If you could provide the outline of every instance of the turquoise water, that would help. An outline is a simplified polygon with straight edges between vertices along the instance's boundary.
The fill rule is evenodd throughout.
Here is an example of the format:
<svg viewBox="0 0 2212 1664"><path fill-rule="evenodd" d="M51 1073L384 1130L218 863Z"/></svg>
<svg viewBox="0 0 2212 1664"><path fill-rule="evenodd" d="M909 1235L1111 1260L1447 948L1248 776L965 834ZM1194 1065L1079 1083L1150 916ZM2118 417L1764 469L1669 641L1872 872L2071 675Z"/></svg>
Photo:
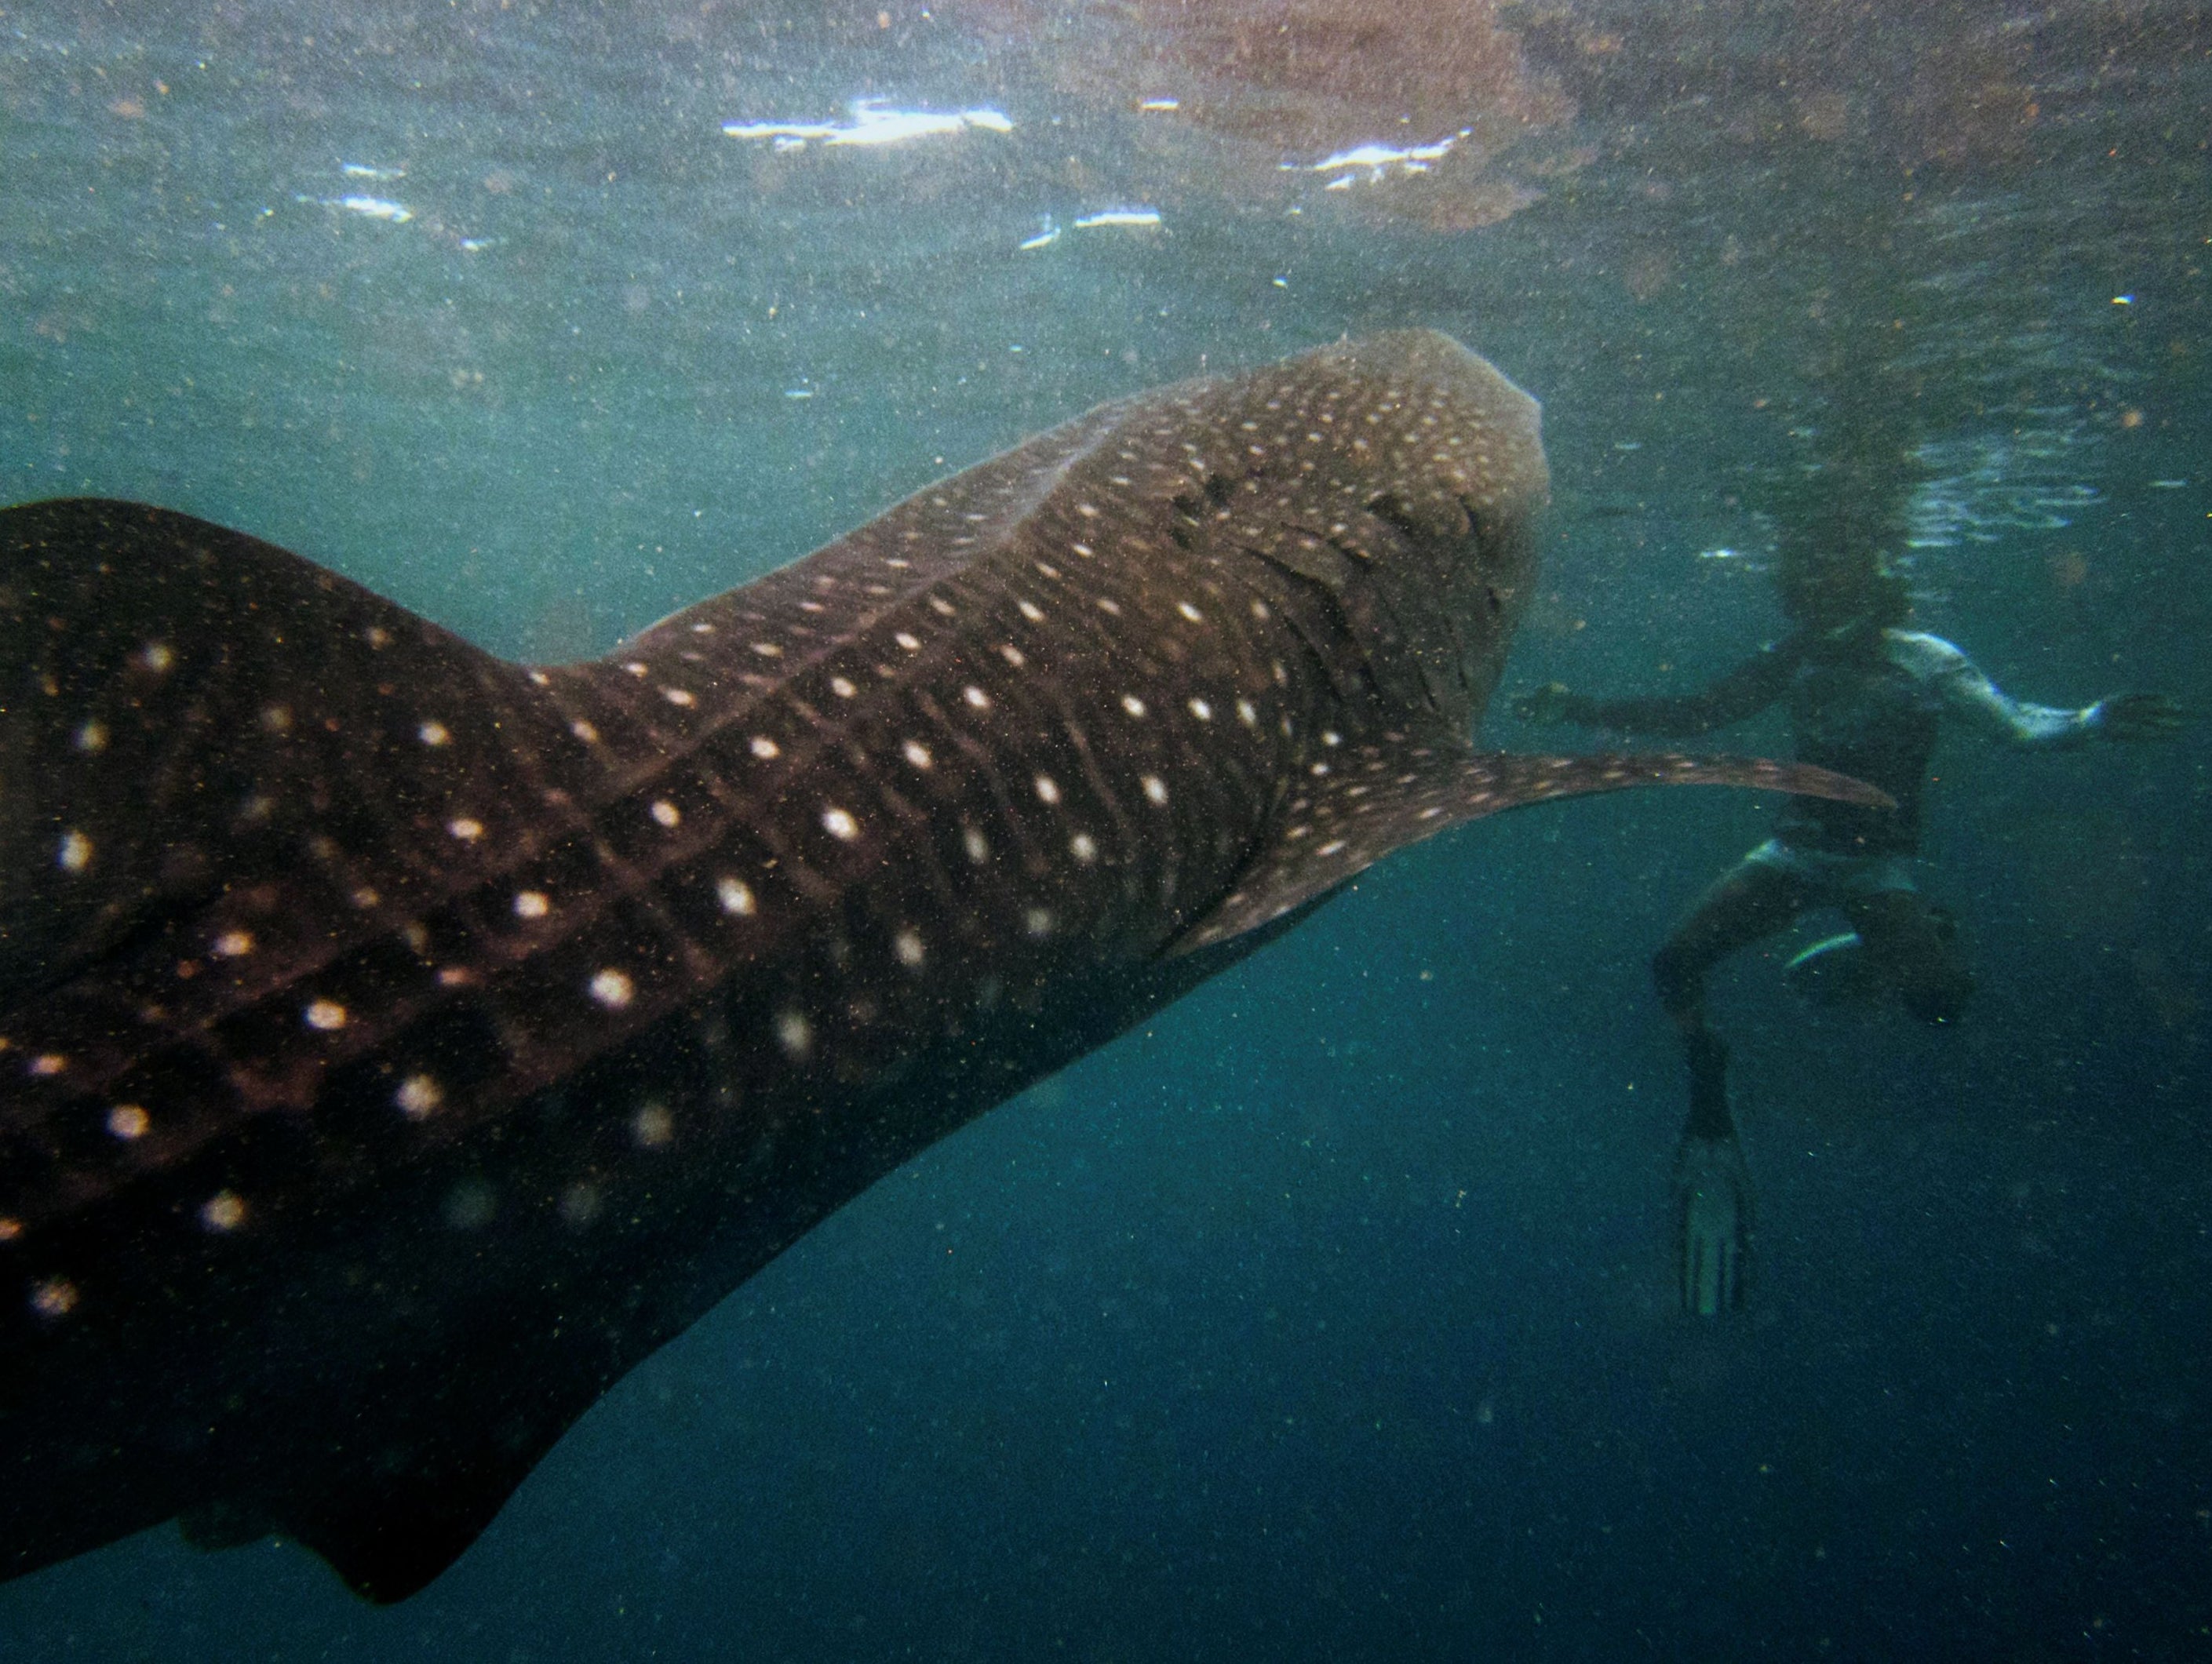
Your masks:
<svg viewBox="0 0 2212 1664"><path fill-rule="evenodd" d="M1413 7L1357 30L1322 3L1055 12L979 0L946 8L30 6L0 9L0 501L93 492L184 508L313 556L503 653L571 657L807 550L927 481L1110 396L1387 326L1447 329L1542 397L1556 489L1545 575L1507 685L1686 686L1775 632L1758 493L1859 423L1907 447L1920 613L2021 695L2067 704L2136 685L2212 710L2203 655L2212 507L2207 23L2189 6L1826 9ZM1804 1011L1755 954L1716 979L1761 1203L1760 1284L1742 1323L1686 1326L1668 1289L1665 1184L1681 1088L1644 965L1674 914L1766 825L1752 799L1665 793L1536 809L1398 857L1280 945L931 1152L822 1227L587 1416L454 1571L400 1609L368 1610L295 1547L195 1554L166 1529L0 1588L0 1653L28 1658L441 1658L2191 1656L2212 1643L2212 1514L2205 747L2201 726L2167 748L2020 757L1956 741L1939 756L1927 884L1962 913L1982 987L1955 1033ZM848 124L857 100L980 118L893 148L733 137L724 124ZM1363 141L1406 151L1454 139L1427 169L1312 167ZM1787 744L1772 718L1728 738L1746 750ZM1078 225L1113 210L1157 211L1158 224ZM1498 744L1549 743L1499 714Z"/></svg>

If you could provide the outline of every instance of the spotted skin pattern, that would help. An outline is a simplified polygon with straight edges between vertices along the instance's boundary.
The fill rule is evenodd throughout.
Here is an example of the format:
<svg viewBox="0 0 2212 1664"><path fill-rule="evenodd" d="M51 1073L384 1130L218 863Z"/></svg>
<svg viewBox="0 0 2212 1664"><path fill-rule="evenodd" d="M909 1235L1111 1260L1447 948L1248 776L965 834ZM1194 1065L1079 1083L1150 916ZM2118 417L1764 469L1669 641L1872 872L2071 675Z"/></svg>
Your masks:
<svg viewBox="0 0 2212 1664"><path fill-rule="evenodd" d="M506 664L299 556L178 513L101 500L33 503L0 515L0 1576L20 1574L172 1517L210 1546L283 1530L378 1600L411 1594L465 1549L548 1447L609 1385L832 1210L927 1144L1194 986L1390 848L1516 802L1667 779L1851 791L1803 771L1669 759L1481 757L1468 748L1529 585L1546 475L1534 402L1455 342L1413 331L1109 404L921 494L806 560L672 616L598 661L543 668Z"/></svg>

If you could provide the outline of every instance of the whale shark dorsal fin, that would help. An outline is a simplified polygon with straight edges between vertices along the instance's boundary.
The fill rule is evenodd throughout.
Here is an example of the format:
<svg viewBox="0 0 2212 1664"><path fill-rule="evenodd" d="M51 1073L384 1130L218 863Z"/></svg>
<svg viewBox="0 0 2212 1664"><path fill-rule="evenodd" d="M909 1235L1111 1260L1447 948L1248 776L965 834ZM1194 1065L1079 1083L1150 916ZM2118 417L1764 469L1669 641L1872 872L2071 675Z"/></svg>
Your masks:
<svg viewBox="0 0 2212 1664"><path fill-rule="evenodd" d="M1481 753L1388 737L1346 745L1310 765L1306 782L1285 802L1275 836L1249 864L1231 892L1169 946L1170 956L1208 947L1260 927L1341 884L1390 853L1466 822L1553 799L1656 785L1710 785L1773 790L1879 805L1889 800L1870 786L1826 770L1759 759L1703 758L1672 754L1593 754L1556 756Z"/></svg>

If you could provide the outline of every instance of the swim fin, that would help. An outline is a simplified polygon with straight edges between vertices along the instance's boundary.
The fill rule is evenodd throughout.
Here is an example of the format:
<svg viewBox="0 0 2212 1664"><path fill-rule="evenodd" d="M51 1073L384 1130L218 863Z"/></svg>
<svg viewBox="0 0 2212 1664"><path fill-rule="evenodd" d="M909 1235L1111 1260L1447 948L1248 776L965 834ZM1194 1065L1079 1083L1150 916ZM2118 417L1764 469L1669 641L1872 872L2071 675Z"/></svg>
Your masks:
<svg viewBox="0 0 2212 1664"><path fill-rule="evenodd" d="M1752 1193L1747 1163L1734 1133L1718 1139L1685 1134L1676 1151L1674 1180L1678 1236L1678 1274L1681 1303L1686 1315L1709 1319L1744 1307L1751 1258Z"/></svg>
<svg viewBox="0 0 2212 1664"><path fill-rule="evenodd" d="M1749 1175L1728 1104L1726 1081L1727 1047L1717 1034L1703 1028L1684 1037L1690 1078L1690 1111L1674 1160L1674 1181L1677 1234L1679 1292L1684 1311L1692 1316L1711 1318L1744 1306L1750 1267L1753 1200Z"/></svg>

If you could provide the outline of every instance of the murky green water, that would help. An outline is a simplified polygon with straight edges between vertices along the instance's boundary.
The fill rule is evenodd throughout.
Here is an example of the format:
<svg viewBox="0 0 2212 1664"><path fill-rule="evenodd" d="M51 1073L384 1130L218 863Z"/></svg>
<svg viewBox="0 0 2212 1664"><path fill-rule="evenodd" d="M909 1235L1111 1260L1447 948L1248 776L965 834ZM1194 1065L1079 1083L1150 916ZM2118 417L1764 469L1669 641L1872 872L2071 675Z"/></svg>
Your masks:
<svg viewBox="0 0 2212 1664"><path fill-rule="evenodd" d="M1810 461L1862 446L1909 504L1919 613L2019 693L2063 703L2143 685L2212 711L2204 653L2211 518L2212 27L2200 5L1340 7L1317 0L1048 10L1008 0L915 7L272 5L0 8L0 501L92 493L182 508L313 556L505 654L572 658L805 551L928 481L1109 397L1371 330L1429 325L1463 338L1543 398L1556 492L1545 579L1507 684L1685 685L1774 633L1764 501ZM1725 982L1771 1236L1759 1315L1724 1336L1689 1334L1668 1308L1662 1210L1679 1083L1642 968L1672 914L1761 830L1756 803L1619 802L1537 812L1393 864L1288 944L871 1193L611 1398L449 1579L395 1614L367 1612L296 1550L193 1556L161 1533L0 1590L0 1654L30 1658L1515 1656L2187 1657L2207 1644L2207 946L2203 728L2155 753L2027 760L1961 745L1942 755L1929 852L1966 917L1984 985L1973 1023L1948 1036L1808 1017L1751 962ZM864 144L868 112L931 112L946 131Z"/></svg>

